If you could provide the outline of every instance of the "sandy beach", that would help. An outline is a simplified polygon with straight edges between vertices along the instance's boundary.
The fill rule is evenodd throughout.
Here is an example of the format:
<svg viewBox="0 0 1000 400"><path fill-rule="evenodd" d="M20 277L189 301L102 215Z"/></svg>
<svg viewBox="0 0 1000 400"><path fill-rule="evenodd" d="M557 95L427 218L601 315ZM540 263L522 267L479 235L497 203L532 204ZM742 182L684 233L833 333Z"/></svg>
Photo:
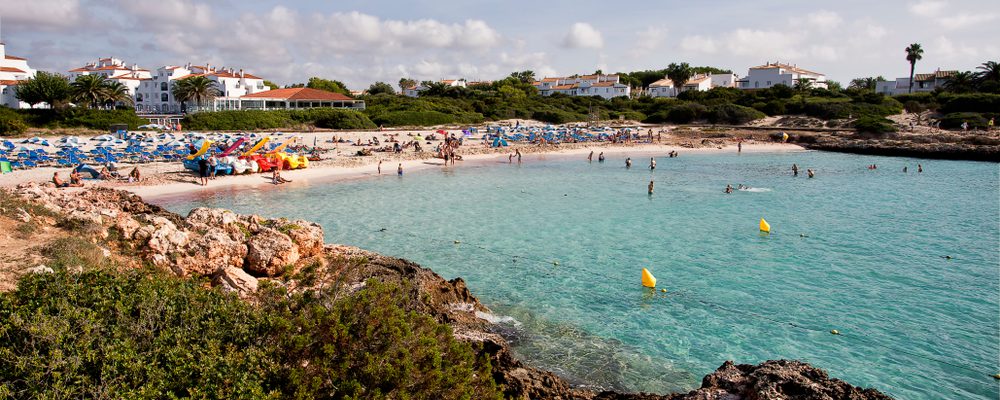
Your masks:
<svg viewBox="0 0 1000 400"><path fill-rule="evenodd" d="M628 144L604 142L590 143L570 143L542 145L513 143L509 147L491 148L479 140L467 140L458 152L463 158L452 166L445 166L443 160L434 157L433 149L440 141L424 144L424 151L417 153L409 149L401 153L375 152L370 156L357 156L358 150L377 146L356 146L349 143L330 143L333 138L355 141L377 138L384 144L392 134L400 142L407 142L417 135L427 136L435 130L388 132L307 132L285 134L300 136L298 143L316 146L326 150L321 161L311 162L308 168L281 172L282 176L293 181L294 186L378 176L378 163L382 161L382 175L393 175L401 163L406 174L432 168L461 168L465 166L507 162L507 156L518 150L523 154L523 162L535 162L550 157L578 157L584 160L590 151L594 151L594 160L603 151L611 163L622 162L625 157L634 157L636 163L643 164L642 157L664 156L671 151L676 151L681 155L694 153L737 152L737 145L729 141L717 140L708 141L664 135L662 143ZM84 180L85 186L113 187L130 191L148 199L186 195L195 192L238 189L272 184L269 173L217 177L206 186L197 185L196 173L185 169L180 162L153 162L135 165L122 163L117 166L126 172L135 166L139 167L143 175L143 181L133 183L114 181ZM41 167L0 175L0 187L8 187L27 182L49 182L56 171L66 180L70 168ZM743 152L804 151L799 145L755 141L743 142ZM23 138L10 139L16 143ZM460 135L461 131L448 131ZM65 190L80 190L74 187Z"/></svg>

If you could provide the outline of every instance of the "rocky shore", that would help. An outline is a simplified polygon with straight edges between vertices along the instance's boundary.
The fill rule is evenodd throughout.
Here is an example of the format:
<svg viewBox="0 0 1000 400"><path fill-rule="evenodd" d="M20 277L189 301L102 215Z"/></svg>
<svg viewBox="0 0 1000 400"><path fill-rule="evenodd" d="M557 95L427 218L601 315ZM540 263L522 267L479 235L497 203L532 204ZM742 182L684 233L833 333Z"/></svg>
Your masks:
<svg viewBox="0 0 1000 400"><path fill-rule="evenodd" d="M838 133L791 133L789 142L798 144L810 149L869 155L913 157L920 158L1000 162L1000 137L983 132L973 133L953 133L930 135L895 134L878 137L865 136L854 133L836 132Z"/></svg>
<svg viewBox="0 0 1000 400"><path fill-rule="evenodd" d="M515 359L507 343L491 323L479 316L490 311L472 295L461 278L447 281L430 270L406 260L385 256L353 247L324 243L322 226L307 221L263 218L255 215L238 215L228 210L200 208L183 217L147 203L130 192L104 188L66 191L35 184L25 184L8 190L12 195L37 203L107 246L106 253L124 268L154 267L168 270L181 277L208 278L214 288L234 293L251 301L258 287L265 284L280 285L292 292L326 284L341 285L349 291L359 289L371 278L389 282L410 282L408 296L412 308L451 326L455 337L471 344L479 354L491 359L493 379L503 388L505 397L519 399L842 399L885 399L889 397L873 389L862 389L830 377L823 371L797 361L770 361L757 365L737 365L729 361L703 379L701 388L690 392L664 395L605 392L598 393L574 387L555 374L528 366ZM321 279L297 279L303 269L318 271ZM55 224L54 219L25 214L22 220L36 218L43 224ZM359 260L347 263L334 268L331 260Z"/></svg>

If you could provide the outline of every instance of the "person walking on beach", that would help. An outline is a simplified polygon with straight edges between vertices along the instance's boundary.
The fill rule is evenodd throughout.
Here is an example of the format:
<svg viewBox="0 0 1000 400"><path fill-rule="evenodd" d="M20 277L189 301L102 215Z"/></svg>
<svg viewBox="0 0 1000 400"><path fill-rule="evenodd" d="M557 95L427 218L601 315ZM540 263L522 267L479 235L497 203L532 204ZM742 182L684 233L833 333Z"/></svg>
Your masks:
<svg viewBox="0 0 1000 400"><path fill-rule="evenodd" d="M377 168L377 172L380 176L381 172L381 166L383 161L381 160L379 160Z"/></svg>
<svg viewBox="0 0 1000 400"><path fill-rule="evenodd" d="M995 118L990 118L990 120L988 122L988 131L992 131L994 127L995 122L994 121Z"/></svg>
<svg viewBox="0 0 1000 400"><path fill-rule="evenodd" d="M508 156L508 162L509 164L512 163L513 154L511 152Z"/></svg>
<svg viewBox="0 0 1000 400"><path fill-rule="evenodd" d="M648 194L651 195L653 194L654 188L654 182L655 181L651 180L648 185Z"/></svg>
<svg viewBox="0 0 1000 400"><path fill-rule="evenodd" d="M738 141L738 153L741 153L742 147L742 140Z"/></svg>
<svg viewBox="0 0 1000 400"><path fill-rule="evenodd" d="M632 165L632 162L630 157L626 159L626 169L630 169Z"/></svg>
<svg viewBox="0 0 1000 400"><path fill-rule="evenodd" d="M198 161L198 169L200 180L200 184L203 186L207 186L208 182L209 173L208 168L209 170L209 164L205 157L201 157Z"/></svg>
<svg viewBox="0 0 1000 400"><path fill-rule="evenodd" d="M793 175L793 176L797 176L798 174L799 169L796 164L793 163L792 169Z"/></svg>
<svg viewBox="0 0 1000 400"><path fill-rule="evenodd" d="M516 148L515 152L518 159L518 163L520 164L522 160L522 155L518 148L517 150Z"/></svg>
<svg viewBox="0 0 1000 400"><path fill-rule="evenodd" d="M208 159L209 171L209 175L210 179L214 180L216 175L216 170L218 166L218 161L216 157L209 157Z"/></svg>
<svg viewBox="0 0 1000 400"><path fill-rule="evenodd" d="M590 152L587 158L588 159L588 163L592 162L593 155L593 151L590 151Z"/></svg>
<svg viewBox="0 0 1000 400"><path fill-rule="evenodd" d="M655 170L656 166L656 162L654 158L652 156L650 160L650 164L649 166L650 170Z"/></svg>
<svg viewBox="0 0 1000 400"><path fill-rule="evenodd" d="M401 163L398 164L397 173L399 177L402 177L403 175L403 168Z"/></svg>

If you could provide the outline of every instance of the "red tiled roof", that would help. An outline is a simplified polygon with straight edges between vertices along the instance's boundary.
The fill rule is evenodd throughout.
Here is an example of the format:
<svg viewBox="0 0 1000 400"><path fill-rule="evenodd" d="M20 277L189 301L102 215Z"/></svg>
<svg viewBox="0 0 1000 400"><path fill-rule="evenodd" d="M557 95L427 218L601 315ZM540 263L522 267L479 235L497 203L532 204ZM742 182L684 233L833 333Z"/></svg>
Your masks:
<svg viewBox="0 0 1000 400"><path fill-rule="evenodd" d="M604 81L606 82L598 82L591 85L593 87L612 87L618 83L614 82Z"/></svg>
<svg viewBox="0 0 1000 400"><path fill-rule="evenodd" d="M5 58L11 60L27 60L26 58L18 57L10 55L5 55Z"/></svg>
<svg viewBox="0 0 1000 400"><path fill-rule="evenodd" d="M650 87L673 87L673 83L672 80L668 79L662 79L657 81L650 84Z"/></svg>
<svg viewBox="0 0 1000 400"><path fill-rule="evenodd" d="M914 77L914 81L927 81L937 79L941 79L948 78L957 73L959 71L937 71L933 73L916 74Z"/></svg>
<svg viewBox="0 0 1000 400"><path fill-rule="evenodd" d="M129 73L121 75L111 77L107 79L117 79L138 80L152 80L149 78L142 78L138 77L133 74L127 74Z"/></svg>
<svg viewBox="0 0 1000 400"><path fill-rule="evenodd" d="M21 82L17 80L0 80L0 85L4 85L9 86L17 85Z"/></svg>
<svg viewBox="0 0 1000 400"><path fill-rule="evenodd" d="M556 90L565 90L572 89L578 87L578 84L570 84L566 85L562 85L556 86L551 87L551 89Z"/></svg>
<svg viewBox="0 0 1000 400"><path fill-rule="evenodd" d="M770 63L772 64L767 64L750 68L751 69L766 69L781 68L786 69L802 74L822 75L822 74L803 69L798 67L786 64L778 63Z"/></svg>
<svg viewBox="0 0 1000 400"><path fill-rule="evenodd" d="M86 72L91 70L87 67L81 67L79 68L73 69L68 72Z"/></svg>
<svg viewBox="0 0 1000 400"><path fill-rule="evenodd" d="M17 68L11 67L0 67L0 72L10 72L21 73L25 73L26 71L21 70Z"/></svg>
<svg viewBox="0 0 1000 400"><path fill-rule="evenodd" d="M180 80L192 77L200 76L204 76L204 74L188 74L174 79Z"/></svg>
<svg viewBox="0 0 1000 400"><path fill-rule="evenodd" d="M257 79L263 79L248 73L243 72L243 76L240 76L238 72L231 73L227 72L220 71L214 72L207 75L213 75L218 77L227 78L234 78Z"/></svg>
<svg viewBox="0 0 1000 400"><path fill-rule="evenodd" d="M285 88L271 90L242 96L241 98L278 99L287 100L333 101L349 101L354 99L339 93L336 93L323 90L308 88Z"/></svg>

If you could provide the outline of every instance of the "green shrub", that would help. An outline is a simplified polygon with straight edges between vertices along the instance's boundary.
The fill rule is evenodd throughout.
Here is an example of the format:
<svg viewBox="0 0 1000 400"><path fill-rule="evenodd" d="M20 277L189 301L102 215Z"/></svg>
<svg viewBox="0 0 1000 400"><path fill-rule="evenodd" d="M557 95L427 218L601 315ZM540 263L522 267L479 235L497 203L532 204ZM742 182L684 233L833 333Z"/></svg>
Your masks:
<svg viewBox="0 0 1000 400"><path fill-rule="evenodd" d="M933 93L925 92L914 93L902 94L893 96L893 98L902 103L908 103L912 101L924 105L928 105L937 102Z"/></svg>
<svg viewBox="0 0 1000 400"><path fill-rule="evenodd" d="M202 112L185 115L181 125L188 129L197 130L248 130L277 129L287 127L293 124L288 112L281 110L268 111L262 110L228 110L213 112Z"/></svg>
<svg viewBox="0 0 1000 400"><path fill-rule="evenodd" d="M752 108L742 106L734 104L724 104L709 107L704 117L711 123L734 124L744 124L754 120L765 118L765 114Z"/></svg>
<svg viewBox="0 0 1000 400"><path fill-rule="evenodd" d="M579 114L558 110L544 110L542 111L537 111L532 114L531 118L540 121L555 124L562 124L571 122L584 121L588 118L586 115Z"/></svg>
<svg viewBox="0 0 1000 400"><path fill-rule="evenodd" d="M481 114L464 112L451 114L438 111L391 111L383 113L371 115L371 119L376 125L391 126L428 126L463 123L477 123L482 122L483 118Z"/></svg>
<svg viewBox="0 0 1000 400"><path fill-rule="evenodd" d="M963 122L968 123L968 129L984 129L988 127L988 119L983 114L971 112L957 112L947 114L940 118L940 127L948 129L960 129Z"/></svg>
<svg viewBox="0 0 1000 400"><path fill-rule="evenodd" d="M315 126L326 129L374 129L378 127L363 113L357 111L347 110L330 109L322 115L318 115L314 121Z"/></svg>
<svg viewBox="0 0 1000 400"><path fill-rule="evenodd" d="M975 93L976 94L943 94L938 98L940 105L939 112L946 114L971 112L982 113L996 113L1000 112L1000 94Z"/></svg>
<svg viewBox="0 0 1000 400"><path fill-rule="evenodd" d="M93 270L73 275L62 270L52 274L32 274L21 279L15 291L0 294L0 392L19 398L128 398L132 399L173 398L499 398L488 360L476 358L470 346L454 339L449 327L407 308L414 301L403 294L416 291L406 282L403 287L370 280L360 292L347 296L324 291L292 295L272 286L263 285L254 305L222 291L205 289L203 283L148 271L111 272L107 270Z"/></svg>
<svg viewBox="0 0 1000 400"><path fill-rule="evenodd" d="M673 123L683 124L684 123L689 123L697 119L701 119L707 110L706 106L694 103L688 103L675 106L670 108L666 116L666 120Z"/></svg>
<svg viewBox="0 0 1000 400"><path fill-rule="evenodd" d="M770 116L782 115L786 113L786 109L785 102L780 100L773 100L768 102L764 105L762 109L758 108L758 110Z"/></svg>
<svg viewBox="0 0 1000 400"><path fill-rule="evenodd" d="M23 118L13 113L3 113L0 117L0 136L15 136L24 133L29 128L27 124L23 119Z"/></svg>
<svg viewBox="0 0 1000 400"><path fill-rule="evenodd" d="M859 133L874 134L882 134L896 132L896 129L891 120L881 117L869 115L861 117L854 121L854 127Z"/></svg>

